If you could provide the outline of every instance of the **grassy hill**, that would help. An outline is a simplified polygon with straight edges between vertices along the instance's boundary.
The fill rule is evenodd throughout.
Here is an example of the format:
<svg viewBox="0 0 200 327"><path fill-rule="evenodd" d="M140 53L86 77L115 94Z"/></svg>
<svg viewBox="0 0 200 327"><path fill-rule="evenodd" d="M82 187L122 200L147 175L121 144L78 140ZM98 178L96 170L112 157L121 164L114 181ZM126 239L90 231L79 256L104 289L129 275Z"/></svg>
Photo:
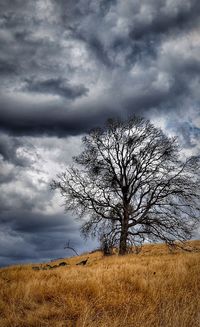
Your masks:
<svg viewBox="0 0 200 327"><path fill-rule="evenodd" d="M45 326L64 327L146 327L200 327L200 251L170 253L165 245L154 245L145 245L140 255L132 254L122 257L115 255L108 257L103 257L101 252L97 252L54 262L49 265L59 265L60 261L65 261L69 265L46 270L33 270L32 265L14 266L0 270L0 327L7 327L41 327ZM200 241L194 241L189 244L200 250ZM87 264L83 266L75 264L89 257ZM43 264L40 268L47 266Z"/></svg>

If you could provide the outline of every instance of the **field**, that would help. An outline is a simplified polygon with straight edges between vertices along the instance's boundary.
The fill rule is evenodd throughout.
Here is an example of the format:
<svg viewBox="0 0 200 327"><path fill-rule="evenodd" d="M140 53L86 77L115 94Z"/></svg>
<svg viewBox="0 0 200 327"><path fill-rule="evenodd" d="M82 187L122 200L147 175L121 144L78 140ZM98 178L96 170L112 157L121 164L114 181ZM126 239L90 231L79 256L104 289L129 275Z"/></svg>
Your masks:
<svg viewBox="0 0 200 327"><path fill-rule="evenodd" d="M121 257L114 255L110 257L103 257L100 251L59 261L64 261L70 265L48 270L33 271L32 265L15 266L0 269L0 327L7 327L41 327L45 326L64 327L143 327L200 327L200 251L170 253L164 245L154 245L145 245L141 254L131 254ZM75 265L80 261L86 259L89 255L89 260L85 266ZM191 244L200 249L200 241L193 241ZM59 264L58 260L50 265Z"/></svg>

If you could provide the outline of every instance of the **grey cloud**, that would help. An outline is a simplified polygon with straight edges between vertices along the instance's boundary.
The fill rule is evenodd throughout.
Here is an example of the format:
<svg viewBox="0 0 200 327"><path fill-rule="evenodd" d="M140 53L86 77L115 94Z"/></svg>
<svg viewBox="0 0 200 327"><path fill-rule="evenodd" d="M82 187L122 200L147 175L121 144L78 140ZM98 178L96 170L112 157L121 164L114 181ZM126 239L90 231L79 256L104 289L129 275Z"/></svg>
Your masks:
<svg viewBox="0 0 200 327"><path fill-rule="evenodd" d="M199 62L197 58L180 58L179 54L172 56L167 52L166 58L162 58L161 48L162 43L184 34L189 29L198 27L196 16L199 6L198 2L194 0L186 5L184 1L170 6L168 2L146 1L142 2L136 1L123 3L114 1L104 2L83 1L73 2L58 1L38 2L38 6L29 1L24 8L19 9L23 2L14 2L6 7L6 2L1 3L5 11L4 18L4 28L12 34L14 39L14 52L12 46L7 47L8 59L4 58L5 68L4 72L19 71L15 78L7 80L6 88L2 87L1 114L1 128L17 135L30 134L38 135L41 133L66 135L82 133L94 126L95 121L102 121L112 114L121 114L122 110L143 114L155 107L164 112L166 107L169 111L179 103L183 103L186 96L192 97L192 91L188 81L196 78L199 70ZM49 95L60 95L60 102L48 101L33 103L33 99L24 104L19 97L15 101L15 93L20 92L26 96L30 94ZM159 73L167 71L171 84L168 90L164 90L151 86L153 81ZM96 98L91 100L90 95L95 92L98 82L105 88L105 92L97 94ZM131 70L139 65L141 72L137 82L131 74ZM87 102L74 106L74 100L87 98ZM154 75L148 74L149 68L157 66ZM137 84L143 84L143 92L141 87L137 91ZM132 85L132 92L125 92ZM41 15L46 15L46 20ZM67 102L70 98L71 104ZM18 8L15 13L14 8Z"/></svg>
<svg viewBox="0 0 200 327"><path fill-rule="evenodd" d="M15 213L8 211L1 214L0 219L0 223L4 222L4 224L9 226L13 231L23 233L33 234L37 233L37 235L43 233L50 233L53 231L66 233L66 231L72 234L76 231L76 224L72 218L68 215L60 214L50 214L46 215L45 213L34 212L29 210L25 210L22 206L23 210L18 208Z"/></svg>
<svg viewBox="0 0 200 327"><path fill-rule="evenodd" d="M69 12L65 3L60 3L62 12L68 12L67 19L69 14L70 10L74 13L72 22L70 20L70 30L74 38L82 39L88 46L91 52L102 64L113 67L118 64L116 61L117 53L128 52L126 60L128 64L131 57L133 61L136 55L143 52L147 55L155 54L154 50L163 38L171 37L172 33L179 35L199 25L199 17L198 13L200 9L200 5L198 1L194 0L189 3L182 2L171 4L166 1L159 2L155 0L149 1L128 1L122 4L120 1L114 2L110 2L105 11L101 11L104 6L101 1L94 5L93 1L88 1L84 7L85 11L77 10L77 4L71 5ZM117 21L120 17L122 20L121 28L117 26ZM78 7L83 6L83 2L79 1ZM118 33L112 33L117 27ZM123 28L126 28L126 33L124 33ZM119 36L121 32L123 36ZM76 22L79 18L79 23ZM66 29L69 26L65 25Z"/></svg>
<svg viewBox="0 0 200 327"><path fill-rule="evenodd" d="M180 141L183 148L192 150L195 155L199 155L200 154L195 152L197 148L197 152L199 152L200 142L200 125L199 128L195 127L193 123L186 120L187 121L179 121L175 120L174 123L172 123L170 127L179 137L179 141Z"/></svg>
<svg viewBox="0 0 200 327"><path fill-rule="evenodd" d="M0 75L4 75L4 76L16 74L17 72L17 68L14 64L6 62L7 61L0 61Z"/></svg>
<svg viewBox="0 0 200 327"><path fill-rule="evenodd" d="M194 26L197 22L198 24L199 16L198 14L200 7L199 1L194 0L187 4L183 1L178 4L175 3L167 6L167 2L165 1L157 2L159 1L145 1L144 4L141 3L140 11L143 5L149 9L146 14L151 14L151 20L147 20L144 15L141 21L140 16L137 23L135 24L130 32L130 38L135 39L147 38L147 36L152 36L157 35L165 33L170 32L175 28L175 33L180 32L184 29L185 30Z"/></svg>
<svg viewBox="0 0 200 327"><path fill-rule="evenodd" d="M103 44L100 39L94 36L93 36L88 40L84 38L85 37L80 35L80 39L85 41L89 46L91 53L96 56L96 58L100 60L104 65L108 66L112 66L112 62L110 58L109 57L109 52L105 49Z"/></svg>
<svg viewBox="0 0 200 327"><path fill-rule="evenodd" d="M50 189L49 182L56 172L60 170L60 165L64 166L70 163L71 157L79 148L79 138L72 137L68 140L54 137L34 138L17 138L3 134L1 136L2 143L10 147L8 153L4 154L4 160L0 159L1 170L0 185L0 266L17 263L45 261L55 258L73 255L73 253L64 249L65 242L70 239L73 245L79 253L91 249L95 246L95 242L89 242L85 243L80 237L79 232L79 223L69 214L65 215L60 207L62 200L55 198L55 194ZM33 160L33 164L24 165L17 165L14 158L10 155L11 150L15 148L15 142L17 147L22 145L24 151L29 150L29 154ZM32 153L29 144L32 144ZM37 147L37 152L33 151Z"/></svg>
<svg viewBox="0 0 200 327"><path fill-rule="evenodd" d="M2 106L1 113L1 124L0 126L2 130L7 131L15 135L38 135L42 134L63 136L70 135L76 135L87 131L98 122L100 125L104 121L105 117L109 116L109 107L103 108L97 112L91 108L91 105L84 110L83 108L74 111L70 110L62 104L55 103L55 104L50 103L42 104L37 107L33 104L25 104L15 103L9 100L10 104L6 103ZM12 110L14 106L15 110ZM29 113L27 114L27 109Z"/></svg>
<svg viewBox="0 0 200 327"><path fill-rule="evenodd" d="M20 148L22 148L26 142L24 141L26 140L18 140L20 139L14 137L10 137L4 133L0 133L0 153L5 161L6 161L15 165L15 166L19 166L23 167L30 166L33 162L31 158L26 155L26 153L21 153L19 152ZM25 146L30 150L35 152L36 151L33 146L30 142L27 147L27 145Z"/></svg>
<svg viewBox="0 0 200 327"><path fill-rule="evenodd" d="M87 95L88 89L83 85L70 85L68 81L60 78L52 78L45 80L41 81L35 80L26 80L27 86L26 84L25 90L32 92L47 94L58 95L68 99L74 99L83 96Z"/></svg>
<svg viewBox="0 0 200 327"><path fill-rule="evenodd" d="M46 216L43 214L36 214L23 211L17 211L14 213L5 213L2 220L2 213L0 216L0 225L4 235L1 239L0 244L0 267L12 263L19 263L43 261L51 260L51 259L73 255L73 253L64 249L67 240L71 240L71 243L80 253L91 248L95 245L90 242L84 243L78 234L78 224L74 223L73 219L68 218L64 215L50 215ZM5 223L2 224L3 218Z"/></svg>

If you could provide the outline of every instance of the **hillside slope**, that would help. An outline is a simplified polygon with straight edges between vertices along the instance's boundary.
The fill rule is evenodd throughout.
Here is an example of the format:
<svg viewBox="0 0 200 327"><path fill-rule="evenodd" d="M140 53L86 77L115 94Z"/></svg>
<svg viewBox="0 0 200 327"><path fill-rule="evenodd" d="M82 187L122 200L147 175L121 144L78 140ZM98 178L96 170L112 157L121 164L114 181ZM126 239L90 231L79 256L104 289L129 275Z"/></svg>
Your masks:
<svg viewBox="0 0 200 327"><path fill-rule="evenodd" d="M33 271L32 265L8 267L0 270L0 327L37 327L41 326L70 327L110 327L130 327L196 327L200 325L200 252L178 252L170 254L164 245L145 245L141 254L130 254L124 257L112 256L103 258L101 252L97 252L50 263L51 267L63 261L69 264L65 266L60 266L53 269ZM192 245L200 249L200 241L192 241ZM75 264L89 258L85 266ZM42 264L40 268L47 266Z"/></svg>

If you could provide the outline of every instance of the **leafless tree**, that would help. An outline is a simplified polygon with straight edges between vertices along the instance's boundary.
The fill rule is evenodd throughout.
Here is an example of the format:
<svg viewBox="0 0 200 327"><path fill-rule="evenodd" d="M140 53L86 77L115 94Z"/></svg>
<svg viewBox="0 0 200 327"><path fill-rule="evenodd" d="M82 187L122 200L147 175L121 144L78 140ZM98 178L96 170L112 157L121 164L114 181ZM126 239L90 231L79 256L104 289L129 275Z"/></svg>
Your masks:
<svg viewBox="0 0 200 327"><path fill-rule="evenodd" d="M78 253L75 249L75 248L70 245L70 240L65 244L64 249L69 249L73 251L78 257L79 255Z"/></svg>
<svg viewBox="0 0 200 327"><path fill-rule="evenodd" d="M52 182L52 188L59 190L64 199L66 210L72 210L83 220L82 231L85 236L92 235L101 235L105 234L118 244L120 255L127 253L129 245L141 245L146 239L152 241L161 240L170 245L176 240L184 241L191 238L194 227L198 221L200 210L200 181L199 175L200 161L198 157L192 157L184 161L180 157L180 149L176 138L169 138L163 132L152 125L149 121L142 118L134 117L128 121L108 120L104 128L97 128L90 131L88 135L83 138L83 152L74 158L74 165L59 175Z"/></svg>
<svg viewBox="0 0 200 327"><path fill-rule="evenodd" d="M103 255L107 256L108 255L112 255L113 253L113 251L115 244L112 239L108 234L104 233L102 236L101 234L99 238L100 242L100 248L103 254Z"/></svg>

